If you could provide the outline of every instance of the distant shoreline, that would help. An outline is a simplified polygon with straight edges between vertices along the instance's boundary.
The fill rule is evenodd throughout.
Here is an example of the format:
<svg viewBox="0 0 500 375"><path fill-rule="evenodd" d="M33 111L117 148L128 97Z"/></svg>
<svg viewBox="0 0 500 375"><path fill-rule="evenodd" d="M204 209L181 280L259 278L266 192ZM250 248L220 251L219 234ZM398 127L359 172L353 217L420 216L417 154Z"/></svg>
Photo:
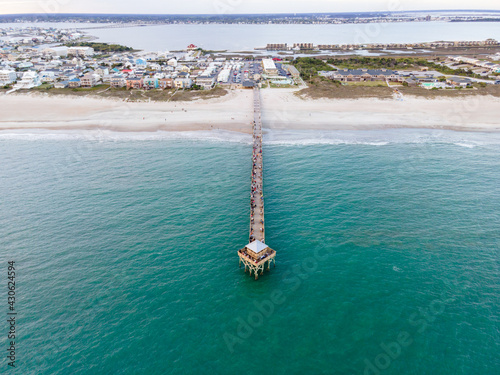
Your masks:
<svg viewBox="0 0 500 375"><path fill-rule="evenodd" d="M422 22L437 21L460 22L483 22L500 21L500 10L422 10L400 11L370 11L348 12L272 13L236 14L230 12L236 9L229 3L221 3L213 9L220 12L209 14L116 14L86 13L62 14L44 13L22 14L6 14L0 15L0 23L12 21L19 22L25 21L30 22L42 20L46 22L67 22L112 23L143 23L147 25L164 24L255 24L350 24L363 24L377 22Z"/></svg>

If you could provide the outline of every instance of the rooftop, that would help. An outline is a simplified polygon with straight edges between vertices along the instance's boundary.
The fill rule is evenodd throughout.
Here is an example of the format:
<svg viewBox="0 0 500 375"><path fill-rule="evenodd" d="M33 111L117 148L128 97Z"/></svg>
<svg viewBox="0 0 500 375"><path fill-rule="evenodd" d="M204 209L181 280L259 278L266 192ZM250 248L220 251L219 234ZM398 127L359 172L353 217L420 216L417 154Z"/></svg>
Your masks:
<svg viewBox="0 0 500 375"><path fill-rule="evenodd" d="M251 251L256 254L258 254L262 252L268 248L268 246L264 243L258 240L256 240L246 245L246 247L245 248Z"/></svg>

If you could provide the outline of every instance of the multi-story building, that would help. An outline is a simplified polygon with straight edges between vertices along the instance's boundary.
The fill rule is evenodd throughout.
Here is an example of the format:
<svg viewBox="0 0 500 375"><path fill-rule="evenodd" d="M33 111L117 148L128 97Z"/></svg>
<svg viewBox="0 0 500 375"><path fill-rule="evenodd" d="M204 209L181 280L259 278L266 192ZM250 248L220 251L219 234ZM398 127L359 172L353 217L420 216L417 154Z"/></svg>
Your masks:
<svg viewBox="0 0 500 375"><path fill-rule="evenodd" d="M283 51L288 50L288 45L285 43L277 43L275 44L267 44L266 49L266 50L271 51Z"/></svg>
<svg viewBox="0 0 500 375"><path fill-rule="evenodd" d="M389 80L390 81L397 81L400 75L394 71L390 70L382 69L378 70L370 69L343 69L338 71L326 72L323 75L327 76L332 79L344 82L383 81Z"/></svg>
<svg viewBox="0 0 500 375"><path fill-rule="evenodd" d="M143 87L143 83L142 78L130 78L126 79L126 85L127 89L140 89Z"/></svg>
<svg viewBox="0 0 500 375"><path fill-rule="evenodd" d="M162 89L170 89L174 87L174 83L172 78L163 78L159 80L159 88Z"/></svg>
<svg viewBox="0 0 500 375"><path fill-rule="evenodd" d="M203 87L204 90L209 90L213 88L215 84L216 80L216 77L214 76L210 77L206 77L200 76L195 79L195 84L199 86Z"/></svg>
<svg viewBox="0 0 500 375"><path fill-rule="evenodd" d="M158 79L154 77L147 77L143 78L143 88L148 89L154 89L158 88Z"/></svg>
<svg viewBox="0 0 500 375"><path fill-rule="evenodd" d="M179 89L190 88L191 88L192 84L192 80L190 78L186 77L178 77L174 79L174 86Z"/></svg>
<svg viewBox="0 0 500 375"><path fill-rule="evenodd" d="M74 78L68 81L68 87L71 88L76 88L80 87L81 83L80 79L78 78Z"/></svg>
<svg viewBox="0 0 500 375"><path fill-rule="evenodd" d="M297 48L301 50L313 50L314 48L314 44L312 43L294 43L293 48Z"/></svg>
<svg viewBox="0 0 500 375"><path fill-rule="evenodd" d="M110 78L110 85L111 87L120 88L127 86L127 83L125 78L121 75L115 75Z"/></svg>
<svg viewBox="0 0 500 375"><path fill-rule="evenodd" d="M17 80L17 76L15 71L7 70L0 70L0 85L4 86L14 82Z"/></svg>
<svg viewBox="0 0 500 375"><path fill-rule="evenodd" d="M34 87L40 86L42 83L37 73L33 71L28 71L23 74L23 75L22 79L15 84L14 88L21 89L30 89Z"/></svg>
<svg viewBox="0 0 500 375"><path fill-rule="evenodd" d="M80 79L81 83L81 87L89 88L93 87L97 84L97 80L94 74L92 73L87 73Z"/></svg>

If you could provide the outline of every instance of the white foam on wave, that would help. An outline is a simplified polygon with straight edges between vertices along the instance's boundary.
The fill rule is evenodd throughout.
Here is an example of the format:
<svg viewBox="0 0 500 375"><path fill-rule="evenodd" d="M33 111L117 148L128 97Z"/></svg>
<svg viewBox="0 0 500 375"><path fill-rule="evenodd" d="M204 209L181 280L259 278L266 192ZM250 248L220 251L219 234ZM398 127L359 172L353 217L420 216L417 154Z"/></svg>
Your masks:
<svg viewBox="0 0 500 375"><path fill-rule="evenodd" d="M252 140L249 134L221 130L203 131L167 131L145 132L118 132L106 130L64 130L58 131L39 129L34 129L30 130L16 130L0 131L0 140L26 140L30 141L47 140L63 141L70 140L79 140L95 142L145 141L154 141L185 140L200 141L223 142L251 144Z"/></svg>
<svg viewBox="0 0 500 375"><path fill-rule="evenodd" d="M500 146L500 133L484 133L474 132L466 133L449 130L419 129L386 129L382 130L361 130L347 131L343 130L335 131L310 131L298 130L294 131L286 130L267 130L264 136L264 143L268 145L300 146L321 145L353 145L384 146L398 144L454 144L461 147L471 148L488 145L496 145Z"/></svg>
<svg viewBox="0 0 500 375"><path fill-rule="evenodd" d="M362 145L379 147L396 144L453 144L459 147L472 148L489 145L500 146L500 133L467 133L448 130L414 129L355 130L324 131L316 130L274 130L264 129L264 145L297 146L328 145ZM24 129L22 130L6 130L0 131L0 140L27 140L31 141L44 140L64 141L69 140L80 140L92 142L147 141L202 141L230 143L251 144L252 140L251 135L242 133L223 130L196 131L119 132L108 130L66 130Z"/></svg>
<svg viewBox="0 0 500 375"><path fill-rule="evenodd" d="M456 142L458 143L453 143L456 145L462 147L469 148L473 148L477 146L473 144L466 143Z"/></svg>

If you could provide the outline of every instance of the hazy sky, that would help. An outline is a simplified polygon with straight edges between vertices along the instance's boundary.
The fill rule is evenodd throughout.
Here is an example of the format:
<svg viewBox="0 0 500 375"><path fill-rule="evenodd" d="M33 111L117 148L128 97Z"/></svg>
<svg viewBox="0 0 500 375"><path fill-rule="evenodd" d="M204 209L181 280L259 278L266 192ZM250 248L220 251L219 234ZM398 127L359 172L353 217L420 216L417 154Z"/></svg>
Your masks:
<svg viewBox="0 0 500 375"><path fill-rule="evenodd" d="M145 14L195 13L282 13L305 12L332 12L365 11L414 10L449 9L483 9L500 10L500 0L494 0L353 0L181 0L82 0L0 0L0 14L19 13L137 13Z"/></svg>

